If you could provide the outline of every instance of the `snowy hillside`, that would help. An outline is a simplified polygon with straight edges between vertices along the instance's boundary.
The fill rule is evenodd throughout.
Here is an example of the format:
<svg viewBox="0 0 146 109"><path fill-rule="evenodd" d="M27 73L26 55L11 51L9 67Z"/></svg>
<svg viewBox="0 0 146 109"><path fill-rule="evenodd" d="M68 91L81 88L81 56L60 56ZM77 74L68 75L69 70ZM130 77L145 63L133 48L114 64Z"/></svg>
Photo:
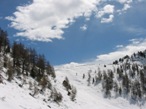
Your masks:
<svg viewBox="0 0 146 109"><path fill-rule="evenodd" d="M88 71L92 69L93 73L90 75L94 77L94 71L99 69L97 68L99 68L103 70L109 69L113 69L113 65L107 65L105 69L104 65L84 64L80 64L82 65L72 63L67 65L61 66L56 67L56 72L58 76L58 80L62 80L67 76L72 83L76 86L77 90L76 104L70 105L72 104L65 103L67 104L69 109L75 109L73 108L80 109L108 109L106 108L115 109L124 109L122 108L129 109L133 108L135 109L139 109L140 107L143 109L146 107L146 105L141 106L141 105L137 103L138 104L133 104L128 101L127 98L120 97L114 98L116 97L108 98L104 98L101 88L101 84L100 84L96 86L93 84L88 85L87 79L86 75L84 80L83 78L83 74L88 75Z"/></svg>
<svg viewBox="0 0 146 109"><path fill-rule="evenodd" d="M106 68L104 65L80 64L71 63L66 65L60 66L56 66L55 69L57 77L56 76L56 80L57 81L52 84L61 92L63 96L63 100L61 103L57 104L51 101L46 101L48 102L43 101L43 96L40 94L34 97L30 96L30 92L27 88L27 85L22 88L18 86L18 84L14 82L10 83L5 80L4 80L3 84L0 84L0 105L2 109L51 109L92 109L108 109L106 108L115 109L124 109L122 108L128 109L132 109L130 108L137 109L145 109L146 105L144 103L141 107L139 103L135 104L131 104L127 99L127 98L120 97L114 98L115 97L109 98L104 98L101 88L101 84L100 84L96 86L90 82L90 86L87 81L87 76L89 71L92 70L92 72L91 76L95 75L94 74L94 71L99 69L112 69L114 65L106 65ZM66 76L67 77L69 78L70 84L72 84L76 87L77 91L76 100L71 102L70 98L67 94L67 92L62 84L62 83ZM83 74L85 74L85 78L83 80Z"/></svg>

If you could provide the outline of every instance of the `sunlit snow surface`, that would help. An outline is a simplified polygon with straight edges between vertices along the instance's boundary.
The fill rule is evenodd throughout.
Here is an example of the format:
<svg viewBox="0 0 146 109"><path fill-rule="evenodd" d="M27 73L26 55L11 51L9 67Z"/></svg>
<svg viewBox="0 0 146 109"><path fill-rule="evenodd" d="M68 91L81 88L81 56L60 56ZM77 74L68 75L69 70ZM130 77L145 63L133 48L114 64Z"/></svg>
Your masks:
<svg viewBox="0 0 146 109"><path fill-rule="evenodd" d="M47 103L42 100L42 97L37 97L35 98L29 95L29 91L26 87L20 88L14 81L10 83L5 80L3 84L0 84L0 109L50 109L51 106L51 109L124 109L146 109L146 105L140 106L137 104L132 104L125 98L121 97L115 98L113 97L109 99L110 98L104 98L103 95L100 84L96 86L94 86L91 82L90 86L88 86L87 81L87 75L89 70L92 70L92 75L90 76L94 76L94 72L100 67L101 70L106 69L112 69L114 65L107 65L105 68L104 65L94 64L82 64L70 63L72 64L68 64L55 67L56 75L57 75L56 80L57 81L52 84L62 93L63 97L63 101L59 104L49 101ZM74 85L77 89L77 94L76 99L74 102L70 100L69 95L68 97L67 92L65 89L62 84L62 81L66 78L64 77L68 77L70 84ZM82 78L84 73L85 75L85 79Z"/></svg>

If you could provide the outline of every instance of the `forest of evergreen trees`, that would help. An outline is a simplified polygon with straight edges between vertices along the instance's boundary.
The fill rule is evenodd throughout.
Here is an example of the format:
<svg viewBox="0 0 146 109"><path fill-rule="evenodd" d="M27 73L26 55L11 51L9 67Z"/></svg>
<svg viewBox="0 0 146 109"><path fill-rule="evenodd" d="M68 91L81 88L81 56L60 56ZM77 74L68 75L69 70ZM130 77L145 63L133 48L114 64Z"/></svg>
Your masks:
<svg viewBox="0 0 146 109"><path fill-rule="evenodd" d="M10 44L7 34L7 32L1 29L0 30L0 52L1 54L4 58L4 67L8 68L8 72L9 76L12 76L15 71L15 74L17 71L17 75L25 75L30 76L38 81L40 81L41 78L47 74L47 75L51 75L54 79L56 77L55 72L53 66L51 66L49 62L45 59L44 55L41 55L37 53L35 49L31 48L28 48L23 45L25 44L14 42L11 47ZM10 54L10 57L12 57L12 59L8 59L7 54ZM10 82L12 78L13 77L9 77ZM29 71L30 73L30 74L28 73ZM12 74L10 74L11 72Z"/></svg>
<svg viewBox="0 0 146 109"><path fill-rule="evenodd" d="M10 42L8 38L7 32L1 29L0 30L0 70L2 72L4 67L6 70L6 78L3 77L0 71L0 75L0 83L3 83L3 80L6 79L10 82L14 80L16 78L20 80L21 81L21 85L20 83L17 84L21 87L23 87L23 85L27 85L28 83L26 83L27 78L31 78L34 80L29 82L29 90L31 90L32 93L29 94L34 97L36 94L40 93L45 93L46 88L47 89L51 91L51 93L49 97L48 98L48 99L52 98L51 99L56 102L60 102L62 99L63 98L61 93L56 90L54 86L53 88L51 81L50 82L49 77L55 79L56 75L53 66L51 66L49 62L45 59L44 55L41 55L37 53L35 49L25 47L24 44L15 42L14 41L12 45L10 45ZM15 81L16 83L18 82L16 81ZM34 82L34 83L31 82L35 81Z"/></svg>
<svg viewBox="0 0 146 109"><path fill-rule="evenodd" d="M0 71L4 71L3 70L3 68L5 68L6 78L4 78L0 72L0 83L3 83L3 79L5 79L10 82L13 81L15 81L20 87L23 87L25 85L29 84L29 85L28 89L32 91L31 92L30 95L34 97L39 93L39 94L43 94L46 93L50 92L50 95L48 96L48 102L50 99L58 103L62 101L63 97L61 93L52 85L51 81L52 79L54 83L56 81L58 81L54 78L56 78L56 76L54 68L45 58L44 55L38 54L35 49L31 48L25 47L25 45L21 43L13 42L11 45L8 37L7 32L1 29L0 30ZM68 95L72 101L74 101L76 96L77 91L75 87L72 84L71 86L68 79L66 79L62 82L64 83L65 82L68 84L63 86L66 87L70 86L70 88L69 89L65 89L67 90L69 94ZM18 82L14 80L17 79L21 81L21 83L17 83ZM44 99L45 102L47 102L47 100ZM32 78L33 80L29 79ZM28 81L30 82L25 82Z"/></svg>
<svg viewBox="0 0 146 109"><path fill-rule="evenodd" d="M88 71L87 80L89 86L91 83L95 86L101 84L102 91L105 98L112 98L123 97L127 99L132 103L142 102L143 104L146 100L146 68L145 64L139 64L135 62L135 60L142 61L146 61L146 51L141 52L140 50L138 53L134 53L131 57L127 55L125 57L121 58L120 59L113 62L113 69L106 69L106 65L104 65L105 69L106 70L102 70L99 68L94 72L91 70ZM83 74L83 79L85 78L85 74ZM94 77L93 75L94 73Z"/></svg>

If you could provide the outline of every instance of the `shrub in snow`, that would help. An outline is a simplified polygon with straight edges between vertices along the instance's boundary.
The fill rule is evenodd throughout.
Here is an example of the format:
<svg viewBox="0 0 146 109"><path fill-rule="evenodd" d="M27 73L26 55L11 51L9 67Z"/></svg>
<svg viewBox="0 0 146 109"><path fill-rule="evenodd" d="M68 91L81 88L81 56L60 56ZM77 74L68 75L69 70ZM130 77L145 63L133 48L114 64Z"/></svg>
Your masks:
<svg viewBox="0 0 146 109"><path fill-rule="evenodd" d="M8 58L5 54L4 59L4 65L2 65L6 68L7 68L8 62Z"/></svg>
<svg viewBox="0 0 146 109"><path fill-rule="evenodd" d="M102 78L102 75L100 70L99 70L97 75L95 75L95 85L96 85L101 82Z"/></svg>
<svg viewBox="0 0 146 109"><path fill-rule="evenodd" d="M14 70L12 65L11 64L10 62L8 65L7 76L8 74L8 81L11 81L13 79L14 75Z"/></svg>
<svg viewBox="0 0 146 109"><path fill-rule="evenodd" d="M29 81L29 90L32 90L33 85L31 81Z"/></svg>
<svg viewBox="0 0 146 109"><path fill-rule="evenodd" d="M47 74L53 76L51 77L56 78L56 74L54 68L48 63L47 62L46 70Z"/></svg>
<svg viewBox="0 0 146 109"><path fill-rule="evenodd" d="M85 74L83 74L83 80L85 78Z"/></svg>
<svg viewBox="0 0 146 109"><path fill-rule="evenodd" d="M53 100L53 101L57 102L57 103L62 101L63 97L61 93L59 92L57 92L56 88L53 88L51 91L51 96L50 96Z"/></svg>
<svg viewBox="0 0 146 109"><path fill-rule="evenodd" d="M38 90L37 86L34 86L34 90L32 91L34 91L32 95L33 97L39 93L39 88Z"/></svg>
<svg viewBox="0 0 146 109"><path fill-rule="evenodd" d="M0 73L0 83L3 83L2 75Z"/></svg>
<svg viewBox="0 0 146 109"><path fill-rule="evenodd" d="M70 96L72 101L74 101L77 94L76 86L75 88L72 84L71 92Z"/></svg>
<svg viewBox="0 0 146 109"><path fill-rule="evenodd" d="M91 75L89 71L88 73L88 77L87 82L88 82L88 86L90 86L91 79Z"/></svg>
<svg viewBox="0 0 146 109"><path fill-rule="evenodd" d="M45 90L48 84L48 77L47 76L43 76L40 81L39 84L40 86L41 84L42 89L40 90Z"/></svg>
<svg viewBox="0 0 146 109"><path fill-rule="evenodd" d="M67 77L65 77L65 79L62 84L63 84L63 85L66 89L67 91L71 89L71 86Z"/></svg>

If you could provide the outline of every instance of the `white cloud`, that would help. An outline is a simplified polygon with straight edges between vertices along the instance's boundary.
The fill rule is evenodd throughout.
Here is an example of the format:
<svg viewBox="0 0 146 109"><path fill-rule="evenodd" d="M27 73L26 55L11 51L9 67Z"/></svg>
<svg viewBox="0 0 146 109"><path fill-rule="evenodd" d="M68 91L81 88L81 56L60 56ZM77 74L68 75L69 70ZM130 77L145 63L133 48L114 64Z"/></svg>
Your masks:
<svg viewBox="0 0 146 109"><path fill-rule="evenodd" d="M12 21L11 26L12 27L20 31L20 32L15 35L20 36L24 36L32 40L48 41L52 41L53 38L62 39L62 34L64 33L63 29L68 27L68 24L72 23L74 20L74 18L81 16L89 17L91 15L92 11L97 10L96 7L97 9L96 5L99 4L100 0L89 0L91 1L85 0L61 0L61 3L60 0L34 0L32 4L17 7L17 11L13 13L13 16L9 17L7 17L7 19Z"/></svg>
<svg viewBox="0 0 146 109"><path fill-rule="evenodd" d="M10 26L14 28L19 31L16 35L17 36L22 36L32 40L45 41L53 41L51 40L55 38L58 39L63 39L63 37L62 37L64 33L63 29L67 28L69 27L71 23L75 22L75 18L77 18L81 16L85 17L86 20L90 20L90 18L94 11L96 17L101 20L101 23L108 23L113 21L114 15L116 11L115 9L116 5L106 4L107 0L60 0L33 0L32 4L29 3L28 5L20 6L17 7L17 11L13 13L13 16L6 17L6 19L10 20L11 22ZM123 4L123 10L128 10L126 9L130 8L130 4L133 0L117 0L119 1L114 1ZM106 19L105 15L109 15L108 19L107 17ZM105 5L102 7L100 6Z"/></svg>
<svg viewBox="0 0 146 109"><path fill-rule="evenodd" d="M117 45L116 48L121 48L125 46L122 45Z"/></svg>
<svg viewBox="0 0 146 109"><path fill-rule="evenodd" d="M124 6L122 10L123 11L124 11L128 10L131 6L128 4L124 4Z"/></svg>
<svg viewBox="0 0 146 109"><path fill-rule="evenodd" d="M79 28L83 31L87 30L87 25L84 25Z"/></svg>
<svg viewBox="0 0 146 109"><path fill-rule="evenodd" d="M123 8L116 11L120 14L122 14L120 13L127 11L130 7L131 9L131 3L134 1L132 0L119 0L117 1L123 5ZM139 1L138 0L138 2L139 2Z"/></svg>
<svg viewBox="0 0 146 109"><path fill-rule="evenodd" d="M118 0L122 5L124 3L128 0Z"/></svg>
<svg viewBox="0 0 146 109"><path fill-rule="evenodd" d="M146 48L145 49L146 43L146 39L133 39L129 41L132 42L132 43L126 46L124 46L121 48L120 48L117 50L113 52L107 54L103 54L98 56L97 57L96 61L102 63L106 63L113 62L113 61L125 56L126 55L132 55L134 52L141 51L145 50Z"/></svg>
<svg viewBox="0 0 146 109"><path fill-rule="evenodd" d="M101 23L108 23L113 21L114 15L109 15L109 18L103 18L101 19Z"/></svg>
<svg viewBox="0 0 146 109"><path fill-rule="evenodd" d="M107 4L109 5L106 5L102 8L104 9L102 9L97 13L97 17L100 18L106 14L113 14L114 10L114 5Z"/></svg>
<svg viewBox="0 0 146 109"><path fill-rule="evenodd" d="M105 5L100 11L99 10L96 16L98 16L96 17L101 19L101 23L109 23L113 21L114 15L113 16L115 6L113 5L107 4L109 5ZM104 15L109 15L109 17L107 18L104 17Z"/></svg>
<svg viewBox="0 0 146 109"><path fill-rule="evenodd" d="M143 40L143 38L139 38L141 39L134 39L128 40L133 44L140 44Z"/></svg>
<svg viewBox="0 0 146 109"><path fill-rule="evenodd" d="M122 4L128 3L128 4L132 2L134 0L117 0Z"/></svg>

